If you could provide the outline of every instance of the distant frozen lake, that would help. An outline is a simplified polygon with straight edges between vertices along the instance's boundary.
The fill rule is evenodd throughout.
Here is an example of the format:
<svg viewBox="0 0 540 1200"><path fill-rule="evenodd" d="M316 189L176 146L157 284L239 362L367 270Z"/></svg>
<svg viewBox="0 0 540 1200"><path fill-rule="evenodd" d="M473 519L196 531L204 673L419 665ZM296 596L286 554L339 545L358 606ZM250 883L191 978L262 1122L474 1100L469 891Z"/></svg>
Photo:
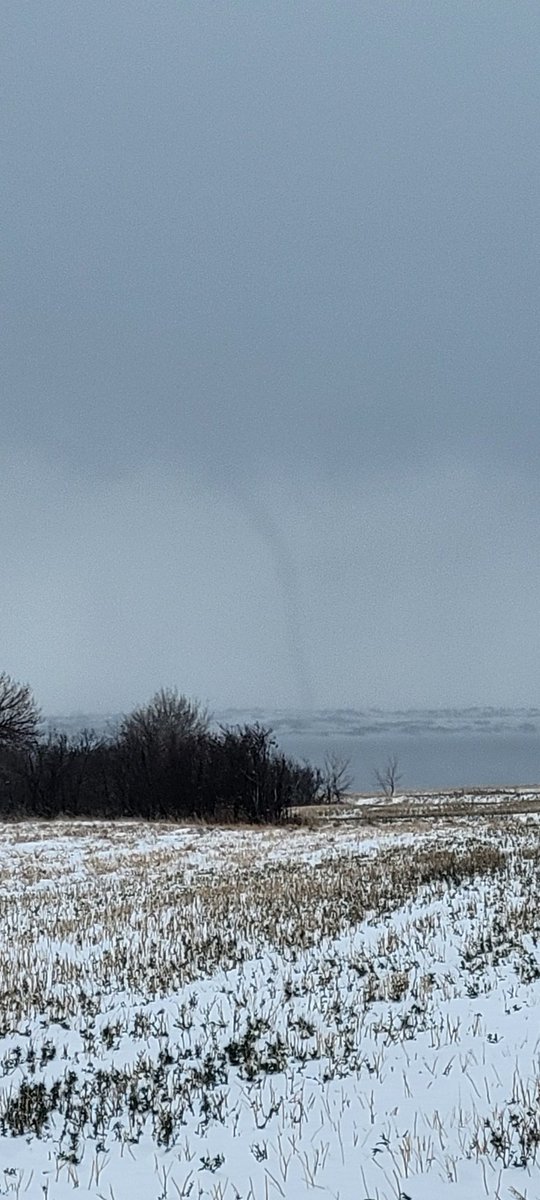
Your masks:
<svg viewBox="0 0 540 1200"><path fill-rule="evenodd" d="M344 736L279 732L278 741L286 753L322 767L326 754L333 752L350 761L353 789L368 792L376 788L375 770L383 768L390 754L397 755L404 788L418 790L489 786L540 785L540 732L525 732L507 731L485 733L390 733L355 737L351 734Z"/></svg>

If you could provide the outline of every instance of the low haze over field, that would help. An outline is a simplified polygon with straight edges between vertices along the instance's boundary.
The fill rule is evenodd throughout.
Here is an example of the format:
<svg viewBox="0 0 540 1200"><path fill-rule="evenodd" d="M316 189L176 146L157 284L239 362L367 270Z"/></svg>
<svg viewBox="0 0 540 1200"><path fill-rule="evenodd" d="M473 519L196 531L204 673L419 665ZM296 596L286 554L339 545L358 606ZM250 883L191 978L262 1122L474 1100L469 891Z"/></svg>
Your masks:
<svg viewBox="0 0 540 1200"><path fill-rule="evenodd" d="M2 434L0 446L2 668L31 682L45 711L124 710L169 682L215 706L387 706L539 703L538 388L540 9L532 2L427 4L192 2L5 0L3 10Z"/></svg>

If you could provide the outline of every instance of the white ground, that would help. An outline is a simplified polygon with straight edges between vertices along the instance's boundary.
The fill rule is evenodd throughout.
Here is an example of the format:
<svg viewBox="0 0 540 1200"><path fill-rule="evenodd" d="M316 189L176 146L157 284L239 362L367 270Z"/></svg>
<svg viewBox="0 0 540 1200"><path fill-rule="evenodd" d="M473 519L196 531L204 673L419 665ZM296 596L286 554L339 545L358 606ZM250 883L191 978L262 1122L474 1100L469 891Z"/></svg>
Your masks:
<svg viewBox="0 0 540 1200"><path fill-rule="evenodd" d="M333 829L261 832L158 828L132 824L23 824L0 827L0 1195L43 1199L172 1200L265 1200L333 1197L337 1200L511 1200L540 1200L540 839L537 819L515 818L497 824L472 818L439 823L427 833ZM452 881L445 877L444 858L469 864Z"/></svg>

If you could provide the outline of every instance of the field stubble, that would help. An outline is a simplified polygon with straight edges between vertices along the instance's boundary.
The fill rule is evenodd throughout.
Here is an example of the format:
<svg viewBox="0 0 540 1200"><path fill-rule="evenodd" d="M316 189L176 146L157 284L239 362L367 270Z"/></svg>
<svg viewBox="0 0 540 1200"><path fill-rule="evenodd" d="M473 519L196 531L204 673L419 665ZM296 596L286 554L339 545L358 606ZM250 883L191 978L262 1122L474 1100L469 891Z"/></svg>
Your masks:
<svg viewBox="0 0 540 1200"><path fill-rule="evenodd" d="M429 830L349 827L243 830L87 822L4 825L0 833L0 1194L60 1200L90 1198L252 1200L324 1196L347 1200L425 1200L429 1197L540 1197L540 1046L536 1011L540 995L540 841L537 817L468 815L443 815Z"/></svg>

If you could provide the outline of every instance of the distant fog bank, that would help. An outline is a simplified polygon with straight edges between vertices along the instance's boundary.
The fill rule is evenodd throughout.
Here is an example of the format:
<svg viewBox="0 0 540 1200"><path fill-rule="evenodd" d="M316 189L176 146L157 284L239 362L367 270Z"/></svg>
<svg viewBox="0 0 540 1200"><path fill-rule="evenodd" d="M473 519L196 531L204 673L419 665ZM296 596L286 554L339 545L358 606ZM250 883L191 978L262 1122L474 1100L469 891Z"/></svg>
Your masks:
<svg viewBox="0 0 540 1200"><path fill-rule="evenodd" d="M352 708L311 710L258 708L252 709L229 708L212 712L212 720L215 725L234 725L257 722L274 730L277 735L304 735L320 738L365 738L409 735L415 737L432 734L497 735L508 733L540 733L540 707L509 708L491 707L469 707L464 708L413 709L385 711L373 708L357 709ZM85 729L104 735L112 731L121 719L122 713L74 713L46 715L44 727L75 734Z"/></svg>

